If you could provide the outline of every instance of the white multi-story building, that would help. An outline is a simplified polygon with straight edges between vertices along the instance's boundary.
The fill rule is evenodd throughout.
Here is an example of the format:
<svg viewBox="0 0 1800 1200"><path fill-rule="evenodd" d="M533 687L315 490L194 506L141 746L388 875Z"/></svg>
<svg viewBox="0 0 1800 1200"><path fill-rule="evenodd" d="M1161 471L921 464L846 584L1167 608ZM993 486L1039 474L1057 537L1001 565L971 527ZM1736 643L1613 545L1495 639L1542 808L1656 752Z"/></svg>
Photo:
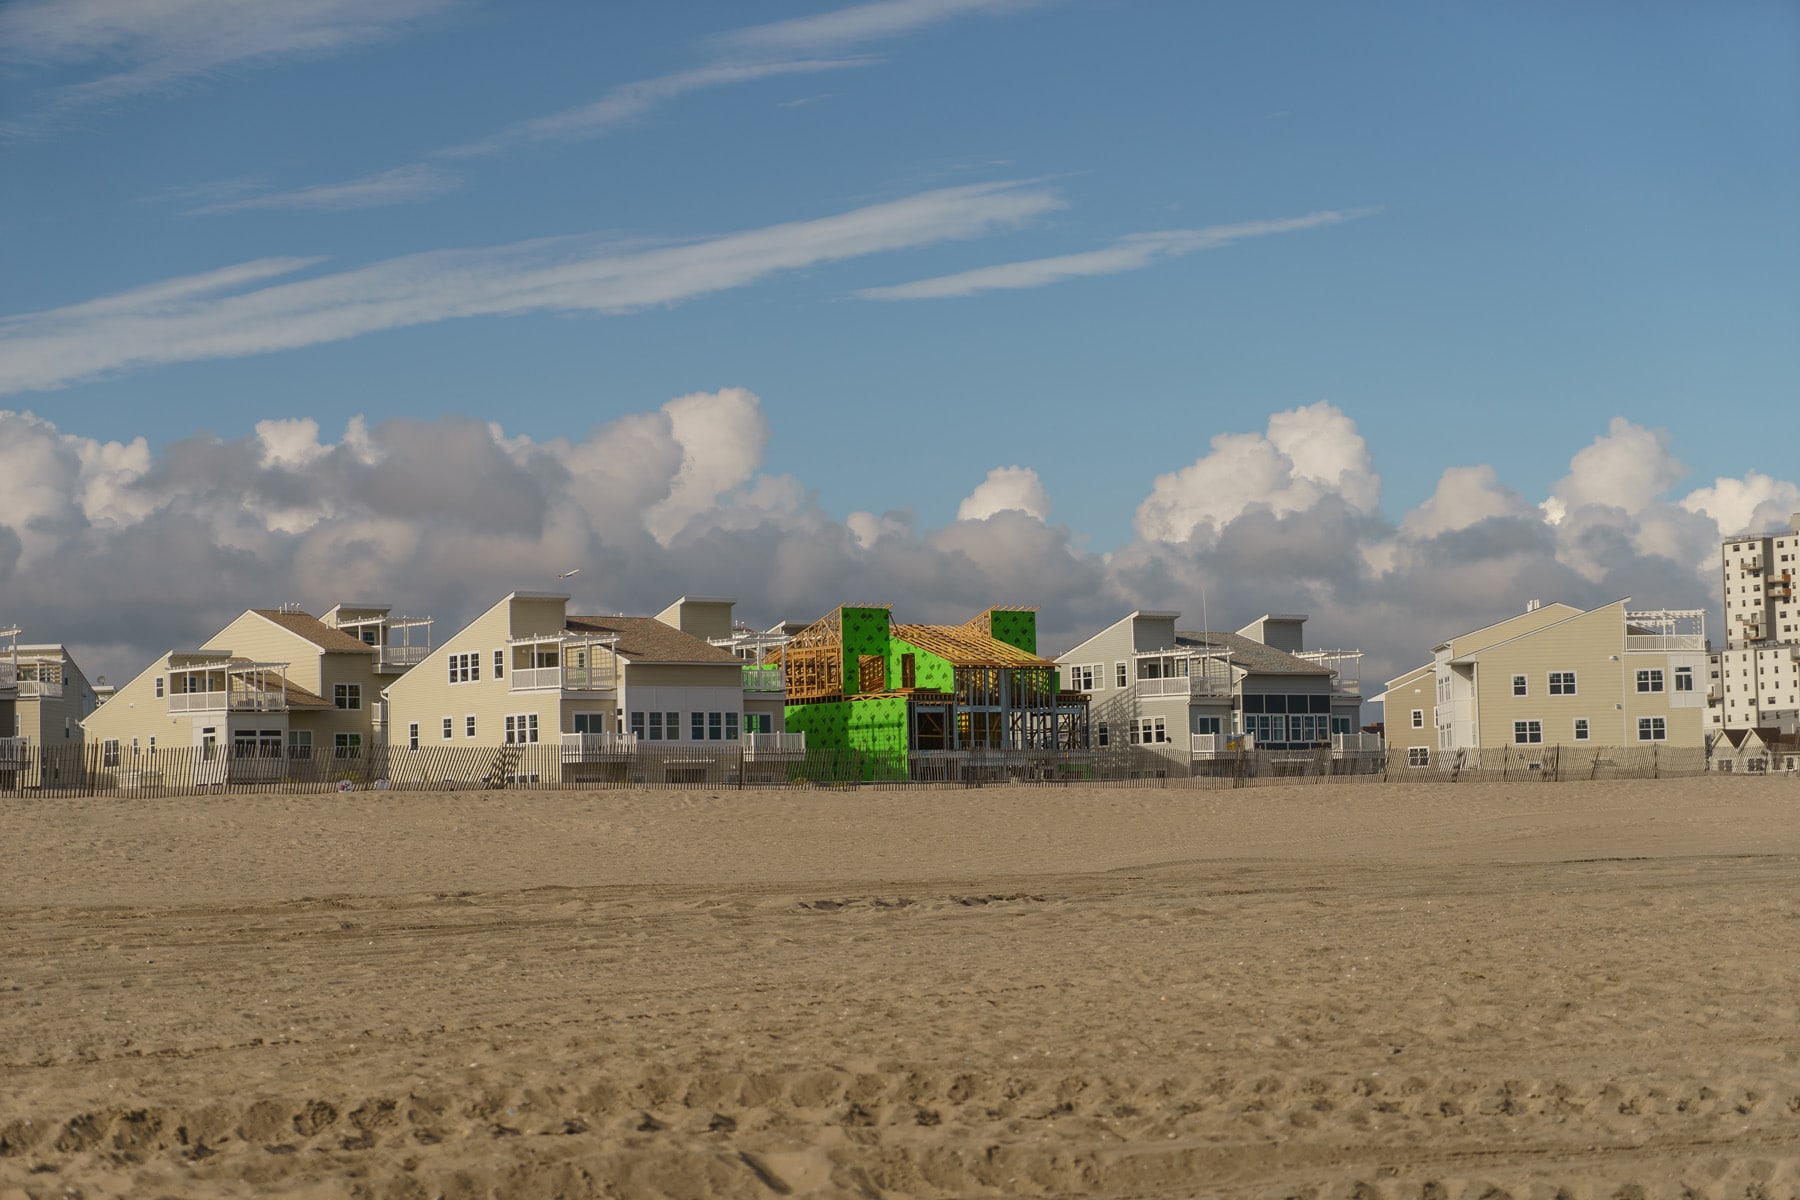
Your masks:
<svg viewBox="0 0 1800 1200"><path fill-rule="evenodd" d="M1795 513L1789 530L1765 535L1743 535L1723 540L1721 549L1722 595L1726 625L1726 646L1718 653L1709 696L1709 730L1717 747L1718 735L1755 730L1765 742L1772 735L1790 738L1800 733L1800 603L1796 603L1795 583L1800 571L1800 513Z"/></svg>

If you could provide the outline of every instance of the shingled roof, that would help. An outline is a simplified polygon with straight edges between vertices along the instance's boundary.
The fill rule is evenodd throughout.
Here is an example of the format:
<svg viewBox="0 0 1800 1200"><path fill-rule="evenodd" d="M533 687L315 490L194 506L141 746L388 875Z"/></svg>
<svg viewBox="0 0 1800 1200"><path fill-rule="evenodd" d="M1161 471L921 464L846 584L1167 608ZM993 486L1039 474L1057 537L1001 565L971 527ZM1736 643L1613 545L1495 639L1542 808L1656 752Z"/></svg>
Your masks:
<svg viewBox="0 0 1800 1200"><path fill-rule="evenodd" d="M1236 633L1176 631L1176 645L1205 649L1230 650L1232 665L1249 672L1259 674L1330 676L1334 674L1330 669L1308 662L1293 655Z"/></svg>
<svg viewBox="0 0 1800 1200"><path fill-rule="evenodd" d="M618 636L617 653L628 661L659 663L689 663L742 666L742 662L729 652L652 617L592 616L569 616L564 624L569 631Z"/></svg>
<svg viewBox="0 0 1800 1200"><path fill-rule="evenodd" d="M363 643L359 639L325 624L317 618L302 612L289 612L267 609L252 609L255 614L300 637L321 649L330 652L356 652L374 654L378 648Z"/></svg>

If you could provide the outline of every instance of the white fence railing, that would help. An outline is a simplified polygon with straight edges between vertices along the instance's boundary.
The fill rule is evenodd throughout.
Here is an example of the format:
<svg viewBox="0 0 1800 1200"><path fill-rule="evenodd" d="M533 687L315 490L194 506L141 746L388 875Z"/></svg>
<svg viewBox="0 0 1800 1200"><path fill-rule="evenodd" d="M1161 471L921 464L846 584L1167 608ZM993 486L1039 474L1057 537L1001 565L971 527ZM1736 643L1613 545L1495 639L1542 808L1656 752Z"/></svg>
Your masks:
<svg viewBox="0 0 1800 1200"><path fill-rule="evenodd" d="M599 732L595 733L565 733L561 734L562 760L566 762L601 761L628 757L635 753L637 745L637 735L628 733Z"/></svg>
<svg viewBox="0 0 1800 1200"><path fill-rule="evenodd" d="M1627 652L1703 652L1707 649L1704 636L1699 634L1627 634L1625 638L1625 648Z"/></svg>
<svg viewBox="0 0 1800 1200"><path fill-rule="evenodd" d="M431 646L383 645L380 649L380 666L385 669L410 667L417 665L431 654Z"/></svg>
<svg viewBox="0 0 1800 1200"><path fill-rule="evenodd" d="M1135 693L1141 697L1198 695L1203 696L1222 696L1230 694L1231 684L1224 680L1215 680L1202 675L1189 675L1158 678L1140 678L1135 681Z"/></svg>
<svg viewBox="0 0 1800 1200"><path fill-rule="evenodd" d="M769 693L784 693L786 688L784 671L779 668L744 667L743 672L743 687L746 692Z"/></svg>
<svg viewBox="0 0 1800 1200"><path fill-rule="evenodd" d="M21 769L26 759L30 739L26 737L0 737L0 769L9 770Z"/></svg>
<svg viewBox="0 0 1800 1200"><path fill-rule="evenodd" d="M744 736L742 743L742 751L746 760L804 756L806 752L806 735L804 731L786 732L750 733Z"/></svg>
<svg viewBox="0 0 1800 1200"><path fill-rule="evenodd" d="M64 695L64 685L61 679L45 680L26 677L17 680L17 688L20 698L56 698Z"/></svg>
<svg viewBox="0 0 1800 1200"><path fill-rule="evenodd" d="M287 707L285 692L265 690L220 691L178 692L169 695L169 711L176 712L233 711L238 712L271 712L284 711Z"/></svg>
<svg viewBox="0 0 1800 1200"><path fill-rule="evenodd" d="M572 691L610 690L616 686L616 677L609 662L603 667L554 666L531 668L515 668L510 675L510 691L548 690L553 689Z"/></svg>

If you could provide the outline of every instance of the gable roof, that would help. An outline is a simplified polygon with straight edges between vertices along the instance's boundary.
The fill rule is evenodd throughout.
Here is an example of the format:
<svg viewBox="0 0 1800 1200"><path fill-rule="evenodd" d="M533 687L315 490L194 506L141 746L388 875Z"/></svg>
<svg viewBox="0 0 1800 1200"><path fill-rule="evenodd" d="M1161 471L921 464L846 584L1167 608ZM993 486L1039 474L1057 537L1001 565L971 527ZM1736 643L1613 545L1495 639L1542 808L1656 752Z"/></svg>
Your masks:
<svg viewBox="0 0 1800 1200"><path fill-rule="evenodd" d="M742 662L731 653L652 617L594 616L571 616L566 619L566 628L571 631L617 636L617 654L629 662L682 663L743 666Z"/></svg>
<svg viewBox="0 0 1800 1200"><path fill-rule="evenodd" d="M1335 673L1328 668L1310 663L1293 655L1236 633L1208 631L1176 631L1176 645L1204 649L1223 649L1231 651L1231 665L1248 673L1330 677Z"/></svg>
<svg viewBox="0 0 1800 1200"><path fill-rule="evenodd" d="M328 652L354 652L370 654L378 653L376 648L365 644L355 637L326 625L317 618L302 612L286 612L270 609L251 609L256 615Z"/></svg>
<svg viewBox="0 0 1800 1200"><path fill-rule="evenodd" d="M954 667L1055 667L1055 661L1026 652L968 625L893 624L890 629L893 636L946 660Z"/></svg>

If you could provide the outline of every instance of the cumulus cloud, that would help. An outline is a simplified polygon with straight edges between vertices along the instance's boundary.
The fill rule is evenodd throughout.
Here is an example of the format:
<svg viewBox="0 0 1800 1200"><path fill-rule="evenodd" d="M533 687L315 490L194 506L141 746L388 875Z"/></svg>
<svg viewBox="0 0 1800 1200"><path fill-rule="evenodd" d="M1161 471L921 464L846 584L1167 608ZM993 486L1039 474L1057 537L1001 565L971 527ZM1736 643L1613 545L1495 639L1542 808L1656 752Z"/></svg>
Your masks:
<svg viewBox="0 0 1800 1200"><path fill-rule="evenodd" d="M1034 470L1016 465L994 468L974 491L960 502L956 516L959 521L986 519L1000 512L1017 511L1041 521L1048 519L1050 507L1049 496Z"/></svg>
<svg viewBox="0 0 1800 1200"><path fill-rule="evenodd" d="M1211 440L1211 451L1188 466L1156 478L1150 494L1137 509L1136 530L1142 539L1176 543L1220 528L1253 507L1265 507L1279 516L1307 508L1328 494L1337 495L1358 510L1372 510L1380 500L1380 482L1368 447L1350 418L1327 401L1273 415L1264 434L1216 434Z"/></svg>
<svg viewBox="0 0 1800 1200"><path fill-rule="evenodd" d="M68 434L34 414L0 411L0 623L19 622L29 638L70 642L89 671L129 676L166 648L200 644L245 607L293 600L318 611L343 598L376 598L438 618L440 639L510 589L550 589L573 566L576 608L648 613L682 592L736 596L740 615L756 623L811 619L843 602L891 602L906 619L959 622L993 602L1039 605L1044 649L1058 652L1136 607L1180 610L1183 627L1237 628L1266 610L1310 613L1309 644L1364 649L1364 692L1426 659L1435 642L1517 611L1532 598L1590 606L1630 596L1643 607L1716 607L1717 542L1749 520L1781 528L1800 490L1756 472L1672 494L1666 435L1621 421L1572 456L1555 520L1478 465L1446 468L1431 498L1394 520L1382 512L1373 454L1348 415L1324 401L1274 414L1261 432L1216 434L1191 466L1149 482L1136 540L1100 555L1072 528L1049 522L1050 498L1032 469L996 467L939 527L906 510L832 516L800 480L763 471L770 422L756 394L724 387L619 416L577 437L538 440L467 418L354 420L333 436L308 417L261 420L247 438L190 437L153 451L143 438L109 442ZM1620 447L1661 454L1630 467Z"/></svg>
<svg viewBox="0 0 1800 1200"><path fill-rule="evenodd" d="M177 362L251 355L326 343L382 331L451 319L539 312L621 314L749 284L777 272L975 236L1010 227L1060 206L1060 200L1046 189L1013 183L990 183L930 191L829 216L700 240L650 246L620 246L588 236L541 240L482 249L414 254L314 278L275 283L268 281L315 266L316 259L268 258L163 282L67 307L0 319L0 395L53 388L115 372Z"/></svg>

